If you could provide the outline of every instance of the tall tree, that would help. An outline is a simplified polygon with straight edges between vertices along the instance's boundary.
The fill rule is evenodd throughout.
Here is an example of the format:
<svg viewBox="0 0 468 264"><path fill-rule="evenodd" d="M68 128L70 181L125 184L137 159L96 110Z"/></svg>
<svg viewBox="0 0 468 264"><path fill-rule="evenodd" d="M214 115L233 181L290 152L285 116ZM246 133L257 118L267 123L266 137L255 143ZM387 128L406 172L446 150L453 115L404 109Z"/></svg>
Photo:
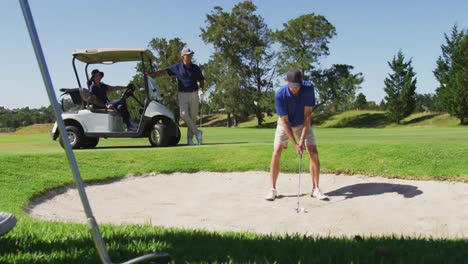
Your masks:
<svg viewBox="0 0 468 264"><path fill-rule="evenodd" d="M384 89L387 95L384 99L387 101L386 110L389 117L395 122L399 124L402 119L410 115L415 109L416 103L415 93L417 80L411 64L412 62L411 58L408 62L405 62L405 58L401 49L388 64L392 71L384 81L385 86Z"/></svg>
<svg viewBox="0 0 468 264"><path fill-rule="evenodd" d="M237 126L238 118L248 115L250 104L246 104L245 101L250 101L250 95L248 89L241 89L241 87L245 87L245 80L240 77L236 68L223 58L216 54L205 66L205 75L207 87L211 87L210 98L210 102L215 108L220 109L227 114L227 127Z"/></svg>
<svg viewBox="0 0 468 264"><path fill-rule="evenodd" d="M181 60L180 52L186 44L178 38L167 40L164 38L153 38L149 43L149 48L156 57L156 61L153 62L153 66L157 69L164 69ZM169 77L160 77L156 80L162 95L162 103L168 107L174 114L177 123L180 117L177 94L178 94L177 81L175 78ZM141 63L139 63L137 67L137 73L133 78L132 82L139 87L143 87L144 83L143 76L141 73ZM129 110L132 116L139 115L138 110L140 107L132 102L129 106ZM140 101L144 99L145 95L141 94L135 93L136 97L140 99ZM149 65L146 65L146 71L150 70Z"/></svg>
<svg viewBox="0 0 468 264"><path fill-rule="evenodd" d="M420 94L416 93L415 98L416 96L416 105L415 112L435 111L434 100L435 96L432 94Z"/></svg>
<svg viewBox="0 0 468 264"><path fill-rule="evenodd" d="M450 69L448 73L448 82L445 90L445 95L449 114L460 119L460 124L463 124L468 121L468 35L464 35L463 39L459 43L454 50L452 54L452 61Z"/></svg>
<svg viewBox="0 0 468 264"><path fill-rule="evenodd" d="M353 66L344 64L334 64L330 69L322 70L316 70L312 72L312 76L311 78L318 91L319 101L327 106L334 112L346 110L353 104L356 91L360 88L360 84L365 80L361 73L354 74L351 72L354 68Z"/></svg>
<svg viewBox="0 0 468 264"><path fill-rule="evenodd" d="M357 96L354 104L357 109L359 110L366 109L368 104L366 97L363 93L359 93Z"/></svg>
<svg viewBox="0 0 468 264"><path fill-rule="evenodd" d="M452 66L452 57L455 50L460 44L463 38L468 34L466 30L459 30L457 25L454 25L449 36L445 33L444 36L446 44L441 45L442 55L438 59L436 63L437 64L436 68L433 72L435 76L439 83L439 87L437 87L436 92L436 98L435 105L438 111L449 111L451 101L449 97L449 93L445 89L449 81L449 72Z"/></svg>
<svg viewBox="0 0 468 264"><path fill-rule="evenodd" d="M226 89L230 86L220 86L220 84L225 78L229 78L236 74L238 78L243 79L242 86L237 88L247 90L242 93L252 93L250 101L244 100L238 107L249 108L255 112L259 126L263 121L263 112L268 110L258 103L263 101L263 95L272 89L272 80L274 76L273 58L274 54L271 48L271 32L261 16L255 13L257 7L250 1L244 1L234 6L231 12L226 12L219 6L215 7L212 13L207 15L206 24L206 28L201 28L201 37L206 43L210 43L214 46L215 52L211 59L212 63L217 64L221 62L228 65L229 71L221 71L225 74L229 74L229 76L218 76L213 81L213 85L222 89ZM258 107L252 107L256 101Z"/></svg>
<svg viewBox="0 0 468 264"><path fill-rule="evenodd" d="M328 43L331 38L336 35L335 27L323 16L310 13L288 21L287 23L283 24L284 29L275 31L272 36L280 45L280 50L277 63L279 73L284 74L291 68L302 69L303 75L307 78L316 63L317 63L320 57L328 55L329 53Z"/></svg>

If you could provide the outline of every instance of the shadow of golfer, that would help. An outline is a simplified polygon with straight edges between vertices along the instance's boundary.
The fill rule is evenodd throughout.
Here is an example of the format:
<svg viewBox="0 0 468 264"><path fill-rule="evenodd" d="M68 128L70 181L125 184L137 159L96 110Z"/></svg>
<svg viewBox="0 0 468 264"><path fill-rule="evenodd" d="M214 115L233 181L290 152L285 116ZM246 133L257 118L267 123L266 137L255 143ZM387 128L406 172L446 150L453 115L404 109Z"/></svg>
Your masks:
<svg viewBox="0 0 468 264"><path fill-rule="evenodd" d="M414 197L423 193L418 187L410 185L397 184L383 183L361 183L343 187L333 191L326 193L329 196L345 196L345 199L349 199L362 196L370 196L382 194L387 193L391 193L395 192L401 195L406 198L410 198Z"/></svg>
<svg viewBox="0 0 468 264"><path fill-rule="evenodd" d="M276 198L278 199L289 198L297 198L297 194L278 194ZM303 197L309 195L309 193L302 193L298 196Z"/></svg>

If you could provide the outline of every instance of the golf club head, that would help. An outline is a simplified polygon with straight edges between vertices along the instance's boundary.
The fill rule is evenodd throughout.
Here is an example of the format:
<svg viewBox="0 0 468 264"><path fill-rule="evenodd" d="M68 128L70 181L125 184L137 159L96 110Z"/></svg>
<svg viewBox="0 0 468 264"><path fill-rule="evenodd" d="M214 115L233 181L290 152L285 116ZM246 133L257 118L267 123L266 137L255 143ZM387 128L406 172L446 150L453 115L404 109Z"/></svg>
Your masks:
<svg viewBox="0 0 468 264"><path fill-rule="evenodd" d="M296 213L307 213L308 211L304 208L296 208L295 211L296 209Z"/></svg>

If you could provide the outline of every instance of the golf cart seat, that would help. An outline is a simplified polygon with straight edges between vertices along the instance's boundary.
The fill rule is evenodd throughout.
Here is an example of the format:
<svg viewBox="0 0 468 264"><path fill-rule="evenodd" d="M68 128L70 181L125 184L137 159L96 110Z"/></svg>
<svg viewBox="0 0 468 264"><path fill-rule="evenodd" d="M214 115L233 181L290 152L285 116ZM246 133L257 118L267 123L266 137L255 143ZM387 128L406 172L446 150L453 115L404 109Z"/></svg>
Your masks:
<svg viewBox="0 0 468 264"><path fill-rule="evenodd" d="M79 88L79 90L80 96L82 100L82 104L83 108L89 109L91 112L98 113L103 113L114 112L114 110L110 109L97 108L93 103L89 90L86 88Z"/></svg>

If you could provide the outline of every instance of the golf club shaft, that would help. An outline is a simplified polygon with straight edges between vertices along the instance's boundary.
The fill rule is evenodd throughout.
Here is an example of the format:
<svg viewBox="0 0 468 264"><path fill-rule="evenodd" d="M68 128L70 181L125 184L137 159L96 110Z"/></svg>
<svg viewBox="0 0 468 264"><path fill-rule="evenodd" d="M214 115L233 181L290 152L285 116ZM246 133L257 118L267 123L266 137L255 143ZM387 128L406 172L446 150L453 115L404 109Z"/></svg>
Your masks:
<svg viewBox="0 0 468 264"><path fill-rule="evenodd" d="M199 127L201 131L202 127L202 117L203 119L202 110L203 97L202 99L203 94L198 95L200 96L200 125Z"/></svg>
<svg viewBox="0 0 468 264"><path fill-rule="evenodd" d="M300 207L300 194L301 180L302 164L302 154L300 154L299 159L299 169L298 182L297 199L297 210L299 213Z"/></svg>
<svg viewBox="0 0 468 264"><path fill-rule="evenodd" d="M92 235L100 257L101 261L105 263L111 263L110 259L105 248L103 240L95 220L84 188L84 184L80 175L79 169L67 135L67 133L64 122L61 116L60 107L57 100L52 83L46 62L43 53L29 5L28 0L19 0L34 50L49 99L50 102L53 107L59 130L65 144L65 150L79 193L87 219Z"/></svg>

